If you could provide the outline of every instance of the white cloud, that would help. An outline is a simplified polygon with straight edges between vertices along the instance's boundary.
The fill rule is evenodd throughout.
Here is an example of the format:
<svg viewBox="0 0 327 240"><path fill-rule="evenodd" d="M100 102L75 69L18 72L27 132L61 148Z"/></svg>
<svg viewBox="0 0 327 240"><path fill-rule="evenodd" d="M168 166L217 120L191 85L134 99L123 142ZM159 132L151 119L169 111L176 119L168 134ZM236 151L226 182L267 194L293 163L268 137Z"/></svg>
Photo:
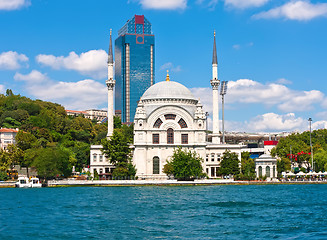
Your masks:
<svg viewBox="0 0 327 240"><path fill-rule="evenodd" d="M285 112L293 112L304 111L308 110L313 109L315 104L319 104L323 101L325 96L322 92L316 90L306 91L298 91L292 90L285 86L281 84L272 83L262 84L258 82L252 80L246 79L242 79L235 81L230 81L228 84L228 93L226 96L226 103L261 103L269 106L273 105L277 105L278 109Z"/></svg>
<svg viewBox="0 0 327 240"><path fill-rule="evenodd" d="M29 0L0 0L0 10L14 10L19 9L23 7L28 6L31 4Z"/></svg>
<svg viewBox="0 0 327 240"><path fill-rule="evenodd" d="M7 51L9 52L4 52L0 54L0 69L9 70L13 70L21 68L23 66L20 64L28 62L29 59L28 58L26 55L17 53L18 52L11 51ZM24 65L27 66L27 64Z"/></svg>
<svg viewBox="0 0 327 240"><path fill-rule="evenodd" d="M140 0L140 4L141 4L143 8L148 9L168 10L185 9L187 6L187 0Z"/></svg>
<svg viewBox="0 0 327 240"><path fill-rule="evenodd" d="M64 82L62 81L58 82L48 81L42 84L36 84L28 85L27 88L28 92L37 98L48 101L56 102L63 105L66 109L75 110L84 110L90 108L97 108L101 105L107 101L107 89L105 85L90 79L88 79L75 82Z"/></svg>
<svg viewBox="0 0 327 240"><path fill-rule="evenodd" d="M327 98L323 101L322 101L321 105L322 107L327 109Z"/></svg>
<svg viewBox="0 0 327 240"><path fill-rule="evenodd" d="M5 86L0 84L0 94L6 93L5 92Z"/></svg>
<svg viewBox="0 0 327 240"><path fill-rule="evenodd" d="M239 50L241 47L242 46L238 44L234 44L236 45L233 45L233 47L235 50Z"/></svg>
<svg viewBox="0 0 327 240"><path fill-rule="evenodd" d="M256 117L250 121L247 125L247 129L251 129L256 132L265 131L292 131L297 130L301 131L301 130L305 129L306 125L307 125L307 121L300 117L296 117L294 113L289 113L284 115L280 115L273 113L267 113Z"/></svg>
<svg viewBox="0 0 327 240"><path fill-rule="evenodd" d="M322 120L322 121L313 122L312 125L312 129L316 130L319 129L327 129L327 121Z"/></svg>
<svg viewBox="0 0 327 240"><path fill-rule="evenodd" d="M160 70L170 70L172 72L178 72L182 71L182 69L180 65L174 66L175 65L171 62L168 62L164 64L160 67Z"/></svg>
<svg viewBox="0 0 327 240"><path fill-rule="evenodd" d="M235 81L228 81L228 87L227 94L225 97L225 102L227 106L232 106L235 108L240 107L244 104L262 104L269 107L275 106L280 110L284 112L299 112L313 109L315 105L319 105L325 101L327 105L327 100L324 94L318 90L304 91L299 91L293 90L281 84L271 83L264 84L248 79L242 79ZM201 101L205 107L206 111L211 112L212 108L212 90L209 88L192 88L191 90L195 97L202 99Z"/></svg>
<svg viewBox="0 0 327 240"><path fill-rule="evenodd" d="M264 133L290 132L296 131L300 132L308 130L308 120L301 117L296 117L295 113L289 113L282 115L270 112L271 113L266 113L257 116L247 121L242 122L238 121L225 121L225 128L227 132L243 132Z"/></svg>
<svg viewBox="0 0 327 240"><path fill-rule="evenodd" d="M258 7L262 6L268 2L270 0L225 0L225 5L228 6L235 8L243 9L253 7Z"/></svg>
<svg viewBox="0 0 327 240"><path fill-rule="evenodd" d="M313 109L313 105L316 104L320 103L324 98L324 94L321 92L317 90L313 90L309 91L304 91L300 93L298 94L300 95L294 94L292 94L292 96L289 100L282 103L278 106L280 110L285 111L283 112L292 111L304 111Z"/></svg>
<svg viewBox="0 0 327 240"><path fill-rule="evenodd" d="M281 78L276 81L277 84L288 85L292 84L292 81L289 80L284 78Z"/></svg>
<svg viewBox="0 0 327 240"><path fill-rule="evenodd" d="M318 17L327 16L327 3L320 3L312 4L310 1L306 0L302 0L300 1L292 1L285 4L279 7L274 8L268 11L259 13L254 15L253 18L258 19L284 18L286 19L302 21L307 21Z"/></svg>
<svg viewBox="0 0 327 240"><path fill-rule="evenodd" d="M83 53L79 55L74 52L70 52L67 57L61 56L47 55L41 54L36 57L37 62L46 66L49 66L56 70L63 69L74 70L84 75L90 76L98 79L106 77L107 71L107 60L108 54L103 50L90 50L90 51Z"/></svg>
<svg viewBox="0 0 327 240"><path fill-rule="evenodd" d="M211 88L190 88L191 91L195 97L195 98L199 99L203 106L205 111L209 113L211 116L212 112L212 92Z"/></svg>
<svg viewBox="0 0 327 240"><path fill-rule="evenodd" d="M14 76L14 79L18 81L25 81L29 82L29 84L35 83L39 83L43 81L48 80L48 78L46 74L42 74L42 73L36 70L32 70L30 73L25 75L20 73L16 73Z"/></svg>

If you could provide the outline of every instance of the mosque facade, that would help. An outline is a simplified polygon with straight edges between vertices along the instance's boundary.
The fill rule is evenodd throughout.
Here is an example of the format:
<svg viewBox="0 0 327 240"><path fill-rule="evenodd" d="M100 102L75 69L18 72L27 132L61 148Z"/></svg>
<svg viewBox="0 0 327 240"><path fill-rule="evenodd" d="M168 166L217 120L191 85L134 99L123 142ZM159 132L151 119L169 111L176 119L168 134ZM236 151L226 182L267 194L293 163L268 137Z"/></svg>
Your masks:
<svg viewBox="0 0 327 240"><path fill-rule="evenodd" d="M167 179L167 175L163 171L163 167L173 154L174 149L179 147L194 151L203 159L202 165L209 178L213 178L218 177L217 173L224 153L227 150L236 153L241 161L241 152L246 146L242 144L226 144L221 142L221 135L219 131L219 119L218 90L220 83L218 76L218 67L215 35L214 38L212 68L212 80L207 82L212 85L213 109L213 131L210 137L213 142L207 142L207 116L200 99L196 99L188 88L177 82L171 81L168 73L165 81L158 82L147 89L140 99L137 106L134 118L134 133L133 154L132 161L136 168L139 179ZM90 163L90 170L92 174L96 171L105 175L113 170L113 167L102 153L100 144L91 146ZM115 80L113 80L113 73L112 50L109 48L108 75L107 85L108 89L108 137L112 136L113 130L113 88L115 84ZM110 36L110 46L112 45Z"/></svg>

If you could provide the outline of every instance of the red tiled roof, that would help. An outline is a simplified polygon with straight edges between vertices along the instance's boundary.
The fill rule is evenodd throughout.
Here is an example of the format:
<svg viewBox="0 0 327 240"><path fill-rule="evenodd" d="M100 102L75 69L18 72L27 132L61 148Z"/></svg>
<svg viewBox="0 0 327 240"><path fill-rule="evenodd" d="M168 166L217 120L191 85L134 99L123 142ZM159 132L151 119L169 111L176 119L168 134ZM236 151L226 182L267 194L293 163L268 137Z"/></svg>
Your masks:
<svg viewBox="0 0 327 240"><path fill-rule="evenodd" d="M66 110L66 112L75 113L87 114L87 112L83 111L70 110Z"/></svg>
<svg viewBox="0 0 327 240"><path fill-rule="evenodd" d="M5 128L1 128L0 131L2 133L16 133L19 131L16 129L11 129Z"/></svg>

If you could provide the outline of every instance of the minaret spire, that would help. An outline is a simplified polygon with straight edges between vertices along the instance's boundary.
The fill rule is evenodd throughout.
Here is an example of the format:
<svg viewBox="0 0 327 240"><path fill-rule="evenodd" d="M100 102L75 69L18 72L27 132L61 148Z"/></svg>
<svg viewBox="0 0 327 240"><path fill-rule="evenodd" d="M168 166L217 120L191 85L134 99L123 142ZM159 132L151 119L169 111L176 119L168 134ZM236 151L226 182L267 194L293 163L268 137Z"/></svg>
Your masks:
<svg viewBox="0 0 327 240"><path fill-rule="evenodd" d="M107 113L108 119L108 130L107 137L108 139L113 135L114 123L113 125L114 109L114 96L113 91L115 86L115 82L113 74L113 60L112 41L112 31L110 28L110 39L108 55L108 80L106 80L106 83L108 91L108 115Z"/></svg>
<svg viewBox="0 0 327 240"><path fill-rule="evenodd" d="M107 62L108 64L111 63L113 64L113 58L112 43L112 29L110 29L110 40L108 54L108 62Z"/></svg>
<svg viewBox="0 0 327 240"><path fill-rule="evenodd" d="M218 65L217 58L216 42L216 38L215 35L216 37L216 32L214 30L214 38L213 51L213 55L212 64L214 64Z"/></svg>
<svg viewBox="0 0 327 240"><path fill-rule="evenodd" d="M213 95L213 128L212 139L212 143L216 144L220 144L219 127L219 103L218 105L219 98L218 100L219 95L218 91L220 83L220 81L218 78L218 69L217 54L216 45L215 30L214 33L214 39L213 50L212 69L212 79L210 82L212 87Z"/></svg>

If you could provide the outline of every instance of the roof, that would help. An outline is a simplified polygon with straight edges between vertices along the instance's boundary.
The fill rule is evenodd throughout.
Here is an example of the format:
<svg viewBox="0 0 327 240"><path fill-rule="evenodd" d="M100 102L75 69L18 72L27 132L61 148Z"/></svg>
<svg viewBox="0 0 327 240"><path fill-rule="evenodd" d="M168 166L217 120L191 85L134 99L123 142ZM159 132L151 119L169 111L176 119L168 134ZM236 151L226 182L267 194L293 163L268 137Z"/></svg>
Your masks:
<svg viewBox="0 0 327 240"><path fill-rule="evenodd" d="M16 129L11 129L5 128L1 128L0 131L0 133L16 133L20 130Z"/></svg>
<svg viewBox="0 0 327 240"><path fill-rule="evenodd" d="M182 99L193 100L197 100L193 95L189 89L183 85L177 82L171 81L163 81L157 83L153 85L145 91L145 92L141 98L141 100L158 99Z"/></svg>
<svg viewBox="0 0 327 240"><path fill-rule="evenodd" d="M84 114L88 113L84 111L70 110L66 110L66 112L75 113Z"/></svg>

